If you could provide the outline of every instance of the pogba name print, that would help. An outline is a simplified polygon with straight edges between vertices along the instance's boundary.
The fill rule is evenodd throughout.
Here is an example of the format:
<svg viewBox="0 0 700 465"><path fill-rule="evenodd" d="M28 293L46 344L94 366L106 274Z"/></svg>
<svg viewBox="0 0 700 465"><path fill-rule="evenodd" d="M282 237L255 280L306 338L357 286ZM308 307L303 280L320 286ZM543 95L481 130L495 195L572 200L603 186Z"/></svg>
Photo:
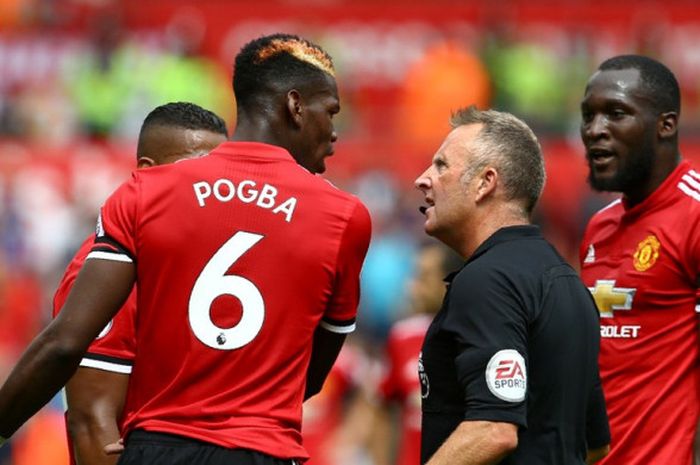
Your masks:
<svg viewBox="0 0 700 465"><path fill-rule="evenodd" d="M197 182L193 184L194 193L199 207L205 207L212 198L219 202L228 202L236 199L241 202L251 204L269 210L274 214L283 214L287 223L291 221L298 201L294 196L283 200L278 198L278 188L269 184L264 184L260 188L254 180L242 180L237 185L229 179L222 178L217 180L212 184L206 181Z"/></svg>

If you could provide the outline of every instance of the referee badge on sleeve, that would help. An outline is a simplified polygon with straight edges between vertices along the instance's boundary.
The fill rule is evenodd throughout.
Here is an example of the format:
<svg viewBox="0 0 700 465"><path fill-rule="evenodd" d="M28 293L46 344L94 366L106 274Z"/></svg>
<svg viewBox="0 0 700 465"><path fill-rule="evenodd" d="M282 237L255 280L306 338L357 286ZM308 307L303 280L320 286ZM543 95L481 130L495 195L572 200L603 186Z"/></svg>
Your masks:
<svg viewBox="0 0 700 465"><path fill-rule="evenodd" d="M523 357L516 350L509 349L505 350L501 350L492 356L487 365L485 376L488 388L493 395L502 400L509 402L520 402L524 400L526 395L527 383L526 365Z"/></svg>

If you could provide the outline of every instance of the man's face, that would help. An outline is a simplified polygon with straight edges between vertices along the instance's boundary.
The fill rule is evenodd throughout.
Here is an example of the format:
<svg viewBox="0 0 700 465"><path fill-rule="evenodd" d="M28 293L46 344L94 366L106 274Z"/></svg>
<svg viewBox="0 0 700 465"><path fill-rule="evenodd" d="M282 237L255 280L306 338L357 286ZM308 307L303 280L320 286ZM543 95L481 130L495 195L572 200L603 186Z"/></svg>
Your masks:
<svg viewBox="0 0 700 465"><path fill-rule="evenodd" d="M199 157L208 153L227 139L225 135L207 130L199 129L187 129L179 127L165 126L155 126L145 135L146 139L142 145L144 151L138 156L150 158L156 166L171 163L184 159ZM138 167L142 167L141 162L144 158L140 158Z"/></svg>
<svg viewBox="0 0 700 465"><path fill-rule="evenodd" d="M430 167L416 179L415 186L423 192L427 206L425 210L426 220L424 226L426 233L437 238L450 245L453 241L449 240L462 229L469 216L472 209L472 204L469 194L471 189L469 180L461 179L473 156L471 146L482 126L477 124L466 126L460 126L450 132L443 143L434 156Z"/></svg>
<svg viewBox="0 0 700 465"><path fill-rule="evenodd" d="M326 171L325 161L326 157L333 155L334 151L334 144L337 138L333 123L333 118L340 110L340 106L336 82L332 77L326 76L325 83L314 92L308 95L304 100L305 104L304 110L305 114L304 122L302 127L301 142L297 157L297 162L313 173L322 173Z"/></svg>
<svg viewBox="0 0 700 465"><path fill-rule="evenodd" d="M654 105L646 96L640 82L640 72L634 69L597 71L589 80L581 106L582 120L580 131L589 167L589 182L594 189L602 191L630 192L649 181L655 161L654 147L657 133L657 123L658 115L653 111Z"/></svg>

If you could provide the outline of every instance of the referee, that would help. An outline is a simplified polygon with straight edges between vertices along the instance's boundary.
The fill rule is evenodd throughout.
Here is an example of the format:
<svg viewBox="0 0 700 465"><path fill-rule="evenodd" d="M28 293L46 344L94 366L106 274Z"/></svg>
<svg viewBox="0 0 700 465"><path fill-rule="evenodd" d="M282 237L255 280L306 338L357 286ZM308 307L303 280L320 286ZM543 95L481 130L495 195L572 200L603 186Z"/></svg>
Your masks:
<svg viewBox="0 0 700 465"><path fill-rule="evenodd" d="M530 222L531 213L541 193L545 176L540 144L528 126L510 114L469 108L456 112L451 119L452 130L434 156L430 167L416 180L416 187L423 192L427 205L420 209L426 214L425 230L468 259L459 271L448 277L449 284L444 303L427 332L419 362L423 412L421 462L431 465L518 464L592 464L607 454L610 437L598 370L599 332L598 314L590 294L577 275Z"/></svg>

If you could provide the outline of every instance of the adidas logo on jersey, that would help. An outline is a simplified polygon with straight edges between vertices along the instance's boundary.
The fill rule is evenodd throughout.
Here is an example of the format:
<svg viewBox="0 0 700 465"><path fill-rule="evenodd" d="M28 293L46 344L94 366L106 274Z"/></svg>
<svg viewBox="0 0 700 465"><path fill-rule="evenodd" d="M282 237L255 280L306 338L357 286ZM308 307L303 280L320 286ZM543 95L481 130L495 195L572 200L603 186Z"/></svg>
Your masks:
<svg viewBox="0 0 700 465"><path fill-rule="evenodd" d="M594 244L590 244L588 248L587 254L583 262L586 263L591 263L595 262L595 249L593 245Z"/></svg>

